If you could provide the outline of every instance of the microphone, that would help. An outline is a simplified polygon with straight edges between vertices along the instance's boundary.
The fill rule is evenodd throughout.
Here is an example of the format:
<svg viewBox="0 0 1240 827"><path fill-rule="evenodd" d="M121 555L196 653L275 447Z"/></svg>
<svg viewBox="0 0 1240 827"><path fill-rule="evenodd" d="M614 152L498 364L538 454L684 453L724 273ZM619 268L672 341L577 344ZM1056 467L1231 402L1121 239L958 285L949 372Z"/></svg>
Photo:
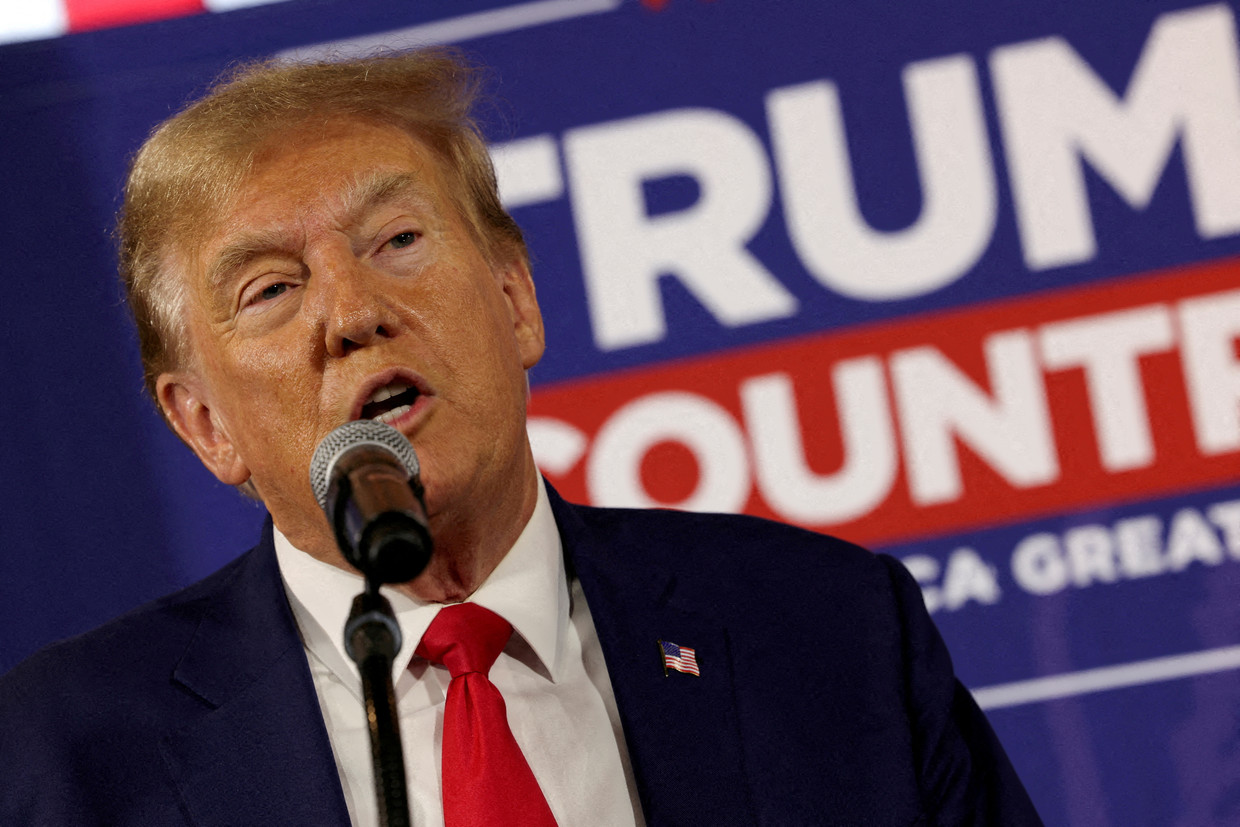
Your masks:
<svg viewBox="0 0 1240 827"><path fill-rule="evenodd" d="M369 584L402 583L414 579L428 564L433 548L419 476L419 464L412 446L395 428L375 420L356 420L341 425L322 439L314 453L310 468L310 482L315 495L335 533L338 544L347 561L365 576Z"/></svg>

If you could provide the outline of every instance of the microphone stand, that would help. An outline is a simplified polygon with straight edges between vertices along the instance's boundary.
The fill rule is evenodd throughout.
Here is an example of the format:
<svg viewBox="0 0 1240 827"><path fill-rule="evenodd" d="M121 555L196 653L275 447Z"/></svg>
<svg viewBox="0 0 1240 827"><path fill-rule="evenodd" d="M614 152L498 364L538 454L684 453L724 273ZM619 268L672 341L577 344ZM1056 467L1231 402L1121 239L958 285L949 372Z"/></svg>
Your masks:
<svg viewBox="0 0 1240 827"><path fill-rule="evenodd" d="M346 650L361 672L365 707L368 720L380 827L408 827L411 823L408 806L405 769L392 676L393 662L401 644L401 633L389 601L378 592L379 583L367 576L365 591L355 598L345 628Z"/></svg>
<svg viewBox="0 0 1240 827"><path fill-rule="evenodd" d="M334 531L337 543L345 559L365 577L365 590L354 599L344 632L345 649L360 671L369 729L379 823L383 827L407 827L411 824L402 745L392 675L393 662L401 645L401 632L389 601L379 593L380 584L410 582L425 569L433 549L418 470L420 465L410 444L398 431L383 423L358 419L338 427L320 442L311 461L311 486Z"/></svg>

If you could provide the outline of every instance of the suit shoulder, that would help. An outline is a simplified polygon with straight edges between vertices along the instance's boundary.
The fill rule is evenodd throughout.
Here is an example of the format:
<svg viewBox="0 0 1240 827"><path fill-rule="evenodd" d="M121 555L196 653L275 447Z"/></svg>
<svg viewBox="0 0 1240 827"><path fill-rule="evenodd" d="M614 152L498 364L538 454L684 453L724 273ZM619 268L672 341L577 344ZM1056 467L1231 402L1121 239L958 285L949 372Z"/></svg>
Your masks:
<svg viewBox="0 0 1240 827"><path fill-rule="evenodd" d="M727 589L741 587L758 595L798 592L811 582L821 589L850 588L868 584L868 591L890 592L897 562L840 538L766 519L745 515L685 512L659 509L620 509L570 505L575 526L562 527L568 543L573 544L575 534L591 538L593 547L608 555L623 555L638 563Z"/></svg>
<svg viewBox="0 0 1240 827"><path fill-rule="evenodd" d="M573 506L584 522L596 531L609 533L619 539L639 539L647 537L673 541L682 546L710 548L720 552L739 551L755 545L789 554L809 553L818 556L826 556L828 562L843 565L862 563L874 556L867 549L841 538L764 518L740 514L686 512L669 509L632 509Z"/></svg>
<svg viewBox="0 0 1240 827"><path fill-rule="evenodd" d="M0 677L0 708L14 708L8 702L21 695L27 705L53 687L63 687L63 693L72 694L78 686L96 694L100 687L121 678L140 679L155 663L166 670L168 662L194 633L205 607L251 563L256 550L251 550L205 578L181 589L137 607L93 629L49 645L31 655Z"/></svg>

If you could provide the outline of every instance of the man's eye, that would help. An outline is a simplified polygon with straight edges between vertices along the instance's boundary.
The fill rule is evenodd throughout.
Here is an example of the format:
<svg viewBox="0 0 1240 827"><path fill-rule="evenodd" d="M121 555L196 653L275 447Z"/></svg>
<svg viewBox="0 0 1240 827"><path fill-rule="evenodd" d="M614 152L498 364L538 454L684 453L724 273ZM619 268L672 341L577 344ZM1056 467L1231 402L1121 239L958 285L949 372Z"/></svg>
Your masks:
<svg viewBox="0 0 1240 827"><path fill-rule="evenodd" d="M281 295L288 289L287 283L274 283L264 288L257 296L257 300L262 301L272 300Z"/></svg>
<svg viewBox="0 0 1240 827"><path fill-rule="evenodd" d="M391 247L395 249L400 249L408 246L415 242L419 236L418 232L406 231L396 235L388 242Z"/></svg>
<svg viewBox="0 0 1240 827"><path fill-rule="evenodd" d="M255 305L276 299L289 289L289 284L285 282L275 282L266 286L260 291L249 294L249 297L244 300L244 305Z"/></svg>

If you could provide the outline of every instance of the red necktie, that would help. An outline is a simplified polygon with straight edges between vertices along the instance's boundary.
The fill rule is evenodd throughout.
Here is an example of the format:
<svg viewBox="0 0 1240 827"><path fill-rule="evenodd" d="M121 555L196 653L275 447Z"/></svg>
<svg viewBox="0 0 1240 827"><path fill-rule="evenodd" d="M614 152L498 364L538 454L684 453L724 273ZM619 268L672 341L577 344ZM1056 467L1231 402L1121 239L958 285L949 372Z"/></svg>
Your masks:
<svg viewBox="0 0 1240 827"><path fill-rule="evenodd" d="M442 754L442 788L445 827L554 827L556 822L532 772L510 730L502 695L488 677L489 670L512 634L512 626L496 614L474 603L464 603L443 607L432 622L415 651L417 655L448 668L451 676L445 707Z"/></svg>

